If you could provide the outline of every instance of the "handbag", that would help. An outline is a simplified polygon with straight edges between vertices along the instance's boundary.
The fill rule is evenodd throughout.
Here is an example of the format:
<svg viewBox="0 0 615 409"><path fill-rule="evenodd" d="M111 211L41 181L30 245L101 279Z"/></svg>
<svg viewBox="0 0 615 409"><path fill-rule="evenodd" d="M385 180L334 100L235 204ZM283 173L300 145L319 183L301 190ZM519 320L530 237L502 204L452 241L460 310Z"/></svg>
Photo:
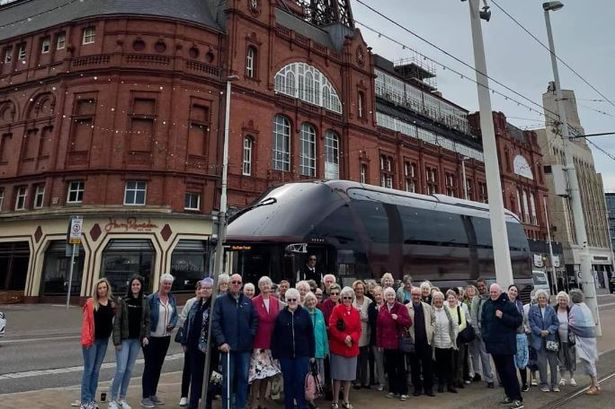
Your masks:
<svg viewBox="0 0 615 409"><path fill-rule="evenodd" d="M475 338L475 332L473 327L466 322L466 327L458 334L457 341L458 345L460 343L464 344L472 342ZM458 320L458 325L462 324L461 323L461 319L460 308L461 307L457 306Z"/></svg>
<svg viewBox="0 0 615 409"><path fill-rule="evenodd" d="M568 345L570 346L574 346L576 343L576 339L574 334L569 327L568 332Z"/></svg>
<svg viewBox="0 0 615 409"><path fill-rule="evenodd" d="M545 349L552 352L558 352L559 350L559 344L557 341L547 340L545 343Z"/></svg>
<svg viewBox="0 0 615 409"><path fill-rule="evenodd" d="M179 327L175 336L174 341L178 343L181 343L184 337L184 330L183 326L181 327Z"/></svg>
<svg viewBox="0 0 615 409"><path fill-rule="evenodd" d="M339 318L336 322L336 329L339 331L345 331L346 328L344 320L341 318Z"/></svg>
<svg viewBox="0 0 615 409"><path fill-rule="evenodd" d="M414 341L412 337L407 329L403 329L400 335L399 344L399 350L403 353L409 354L410 353L415 353L415 345Z"/></svg>
<svg viewBox="0 0 615 409"><path fill-rule="evenodd" d="M305 399L308 401L312 401L322 396L323 392L322 383L318 372L318 368L315 362L310 364L310 369L306 375L305 380L304 386L305 390Z"/></svg>

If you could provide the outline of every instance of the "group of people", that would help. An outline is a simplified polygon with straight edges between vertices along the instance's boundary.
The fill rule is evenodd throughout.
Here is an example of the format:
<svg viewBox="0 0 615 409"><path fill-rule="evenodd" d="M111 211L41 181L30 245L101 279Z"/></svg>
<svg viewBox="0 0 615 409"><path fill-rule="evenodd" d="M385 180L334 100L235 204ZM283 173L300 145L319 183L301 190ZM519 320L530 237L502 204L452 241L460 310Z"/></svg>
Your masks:
<svg viewBox="0 0 615 409"><path fill-rule="evenodd" d="M131 409L125 398L138 350L143 349L145 364L142 380L142 407L151 408L162 404L156 393L161 370L175 326L179 327L175 340L181 344L185 353L180 405L196 409L201 398L205 357L210 354L210 375L216 371L224 377L221 387L223 407L237 409L271 409L273 397L283 392L285 409L316 407L314 401L306 400L305 385L306 374L315 373L333 408L352 409L350 394L352 388L386 390L385 398L408 400L410 384L415 396L455 393L469 383L484 380L488 388L494 388L496 380L504 387L505 397L502 402L515 409L523 408L522 394L533 384L545 392L558 392L563 385L577 386L574 377L577 355L591 381L587 394L600 394L596 371L597 351L593 317L579 290L558 294L556 306L549 305L549 295L542 291L533 292L532 302L524 305L519 298L519 290L514 284L504 291L496 282L488 288L483 278L465 288L451 288L444 293L427 282L414 287L410 276L405 276L396 291L393 276L386 272L377 284L374 280L358 281L342 288L330 273L320 279L312 270L297 273L293 288L287 280L275 285L267 275L260 278L256 288L238 274L218 276L218 297L211 309L214 280L205 278L197 283L195 297L188 300L180 315L172 291L173 276L162 274L159 291L143 297L143 279L137 276L131 279L126 297L114 299L107 279L98 280L94 295L84 306L82 341L84 362L81 402L82 409L93 409L100 367L111 334L116 349L117 367L110 393L109 409ZM216 388L210 387L205 406L210 409ZM492 371L492 361L495 365L497 380Z"/></svg>

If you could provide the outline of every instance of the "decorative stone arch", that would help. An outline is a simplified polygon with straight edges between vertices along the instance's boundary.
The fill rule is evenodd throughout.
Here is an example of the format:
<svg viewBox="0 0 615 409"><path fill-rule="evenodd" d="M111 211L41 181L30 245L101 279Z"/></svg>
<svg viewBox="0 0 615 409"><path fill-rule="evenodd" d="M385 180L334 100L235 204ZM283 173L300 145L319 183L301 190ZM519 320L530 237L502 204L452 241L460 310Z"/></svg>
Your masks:
<svg viewBox="0 0 615 409"><path fill-rule="evenodd" d="M30 98L30 103L26 106L25 115L25 119L39 119L52 117L54 113L55 107L55 96L50 92L44 92L34 96Z"/></svg>
<svg viewBox="0 0 615 409"><path fill-rule="evenodd" d="M8 99L6 100L0 101L0 123L4 124L13 122L18 120L18 112L17 105L13 100Z"/></svg>

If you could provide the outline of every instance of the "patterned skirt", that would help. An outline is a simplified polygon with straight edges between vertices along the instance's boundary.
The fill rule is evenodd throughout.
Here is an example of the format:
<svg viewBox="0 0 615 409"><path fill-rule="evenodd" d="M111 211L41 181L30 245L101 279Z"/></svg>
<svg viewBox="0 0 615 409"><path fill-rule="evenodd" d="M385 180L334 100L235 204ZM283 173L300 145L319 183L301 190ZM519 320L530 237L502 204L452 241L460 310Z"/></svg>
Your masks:
<svg viewBox="0 0 615 409"><path fill-rule="evenodd" d="M260 349L258 350L254 350L251 356L249 372L249 383L251 383L255 380L260 380L272 377L281 373L279 362L273 358L270 349Z"/></svg>

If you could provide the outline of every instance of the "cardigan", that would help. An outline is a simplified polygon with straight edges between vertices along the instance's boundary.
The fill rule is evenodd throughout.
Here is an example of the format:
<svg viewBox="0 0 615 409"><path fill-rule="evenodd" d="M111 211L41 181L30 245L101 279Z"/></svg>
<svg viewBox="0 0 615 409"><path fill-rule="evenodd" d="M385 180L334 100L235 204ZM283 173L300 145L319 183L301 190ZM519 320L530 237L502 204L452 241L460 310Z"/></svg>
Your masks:
<svg viewBox="0 0 615 409"><path fill-rule="evenodd" d="M258 317L258 324L255 337L254 336L253 347L255 349L270 349L271 345L271 339L276 319L282 307L279 299L271 295L269 297L269 311L267 311L262 295L258 295L251 300Z"/></svg>

